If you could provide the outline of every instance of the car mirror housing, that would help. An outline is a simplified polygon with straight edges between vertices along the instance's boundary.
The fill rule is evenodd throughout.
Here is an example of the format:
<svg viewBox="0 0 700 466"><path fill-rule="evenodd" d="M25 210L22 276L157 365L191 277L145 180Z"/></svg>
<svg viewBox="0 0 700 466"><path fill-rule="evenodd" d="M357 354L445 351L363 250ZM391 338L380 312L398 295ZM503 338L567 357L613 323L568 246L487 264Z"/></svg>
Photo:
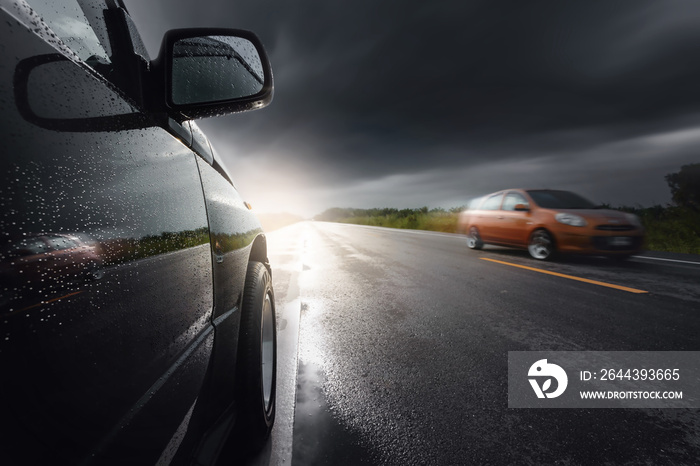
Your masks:
<svg viewBox="0 0 700 466"><path fill-rule="evenodd" d="M273 81L271 68L262 43L253 32L235 29L196 28L172 30L165 34L158 59L154 63L153 70L162 80L166 110L186 120L234 113L262 108L271 102L273 93Z"/></svg>
<svg viewBox="0 0 700 466"><path fill-rule="evenodd" d="M71 59L60 53L29 56L17 64L13 78L15 102L20 115L27 121L42 128L62 132L96 132L126 130L144 128L152 125L148 115L141 113L134 107L118 98L117 91L102 77L86 72L90 67L86 63Z"/></svg>
<svg viewBox="0 0 700 466"><path fill-rule="evenodd" d="M517 211L529 211L530 209L527 205L523 204L517 204L514 206L514 210Z"/></svg>

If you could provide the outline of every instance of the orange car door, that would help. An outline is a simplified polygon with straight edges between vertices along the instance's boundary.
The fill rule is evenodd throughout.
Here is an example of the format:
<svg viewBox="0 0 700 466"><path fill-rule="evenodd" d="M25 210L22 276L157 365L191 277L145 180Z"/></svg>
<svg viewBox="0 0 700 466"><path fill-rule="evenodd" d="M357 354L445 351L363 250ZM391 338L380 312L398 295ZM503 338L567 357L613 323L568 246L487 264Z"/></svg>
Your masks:
<svg viewBox="0 0 700 466"><path fill-rule="evenodd" d="M531 222L531 216L530 205L527 199L521 194L517 192L508 192L505 196L502 205L502 209L500 212L499 235L504 243L516 245L521 245L526 244L527 238L528 227Z"/></svg>
<svg viewBox="0 0 700 466"><path fill-rule="evenodd" d="M500 207L503 196L503 193L497 193L486 198L476 213L476 221L471 224L475 225L478 229L481 237L485 242L494 241L498 241L500 236L498 231L499 227L500 219L498 218L500 214Z"/></svg>

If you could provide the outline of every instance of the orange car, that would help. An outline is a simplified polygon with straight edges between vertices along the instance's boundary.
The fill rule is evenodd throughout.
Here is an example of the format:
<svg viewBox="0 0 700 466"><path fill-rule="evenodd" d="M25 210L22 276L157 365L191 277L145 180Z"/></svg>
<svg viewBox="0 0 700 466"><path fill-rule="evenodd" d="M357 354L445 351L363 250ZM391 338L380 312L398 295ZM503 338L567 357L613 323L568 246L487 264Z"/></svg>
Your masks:
<svg viewBox="0 0 700 466"><path fill-rule="evenodd" d="M614 258L623 259L641 251L644 240L644 230L638 217L632 214L614 210L598 208L591 202L572 192L556 190L535 190L509 189L482 197L472 202L469 208L460 214L457 231L467 235L467 245L473 249L480 249L485 243L499 245L526 248L532 257L539 260L550 259L556 252L604 255Z"/></svg>

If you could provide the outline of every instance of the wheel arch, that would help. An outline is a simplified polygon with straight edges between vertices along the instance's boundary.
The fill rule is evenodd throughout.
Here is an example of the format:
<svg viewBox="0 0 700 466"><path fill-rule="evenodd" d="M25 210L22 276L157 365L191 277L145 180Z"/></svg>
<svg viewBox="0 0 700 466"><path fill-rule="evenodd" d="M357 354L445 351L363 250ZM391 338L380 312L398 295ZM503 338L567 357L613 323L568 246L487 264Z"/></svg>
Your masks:
<svg viewBox="0 0 700 466"><path fill-rule="evenodd" d="M534 233L540 230L547 232L550 236L552 240L555 251L558 251L558 240L556 234L552 230L548 228L544 225L537 225L528 232L527 237L528 244L530 239Z"/></svg>
<svg viewBox="0 0 700 466"><path fill-rule="evenodd" d="M263 263L268 270L268 271L272 276L272 271L269 263L268 254L267 240L265 234L261 233L262 234L257 235L251 247L250 254L247 262L259 262Z"/></svg>

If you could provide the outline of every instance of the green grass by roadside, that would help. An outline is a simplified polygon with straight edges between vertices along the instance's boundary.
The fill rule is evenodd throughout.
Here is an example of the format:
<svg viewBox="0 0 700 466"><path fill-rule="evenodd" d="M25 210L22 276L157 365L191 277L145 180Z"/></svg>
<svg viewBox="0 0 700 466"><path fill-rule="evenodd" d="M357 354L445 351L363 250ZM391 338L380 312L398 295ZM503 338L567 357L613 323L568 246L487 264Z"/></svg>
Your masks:
<svg viewBox="0 0 700 466"><path fill-rule="evenodd" d="M647 234L646 241L646 249L653 251L669 252L691 254L700 254L700 212L687 208L673 206L665 207L656 205L648 208L637 208L623 207L619 209L638 215L644 226Z"/></svg>

